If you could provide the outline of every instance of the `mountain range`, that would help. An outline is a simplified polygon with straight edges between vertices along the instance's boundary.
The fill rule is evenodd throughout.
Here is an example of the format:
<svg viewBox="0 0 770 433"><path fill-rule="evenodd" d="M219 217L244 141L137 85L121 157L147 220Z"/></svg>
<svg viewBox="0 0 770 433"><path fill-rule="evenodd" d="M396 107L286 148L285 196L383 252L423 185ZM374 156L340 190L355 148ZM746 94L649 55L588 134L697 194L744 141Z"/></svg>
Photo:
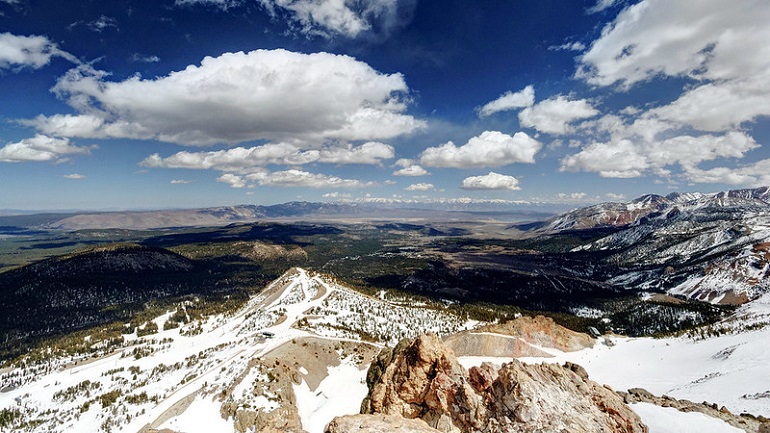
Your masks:
<svg viewBox="0 0 770 433"><path fill-rule="evenodd" d="M31 254L29 261L0 272L0 356L0 429L31 432L303 432L402 431L425 432L593 431L666 433L671 431L766 432L770 427L770 376L765 347L770 334L770 188L757 188L709 194L647 195L625 203L603 203L540 219L513 222L468 212L442 213L432 221L427 210L415 210L408 219L352 204L290 203L271 207L243 206L183 211L4 217L3 257Z"/></svg>

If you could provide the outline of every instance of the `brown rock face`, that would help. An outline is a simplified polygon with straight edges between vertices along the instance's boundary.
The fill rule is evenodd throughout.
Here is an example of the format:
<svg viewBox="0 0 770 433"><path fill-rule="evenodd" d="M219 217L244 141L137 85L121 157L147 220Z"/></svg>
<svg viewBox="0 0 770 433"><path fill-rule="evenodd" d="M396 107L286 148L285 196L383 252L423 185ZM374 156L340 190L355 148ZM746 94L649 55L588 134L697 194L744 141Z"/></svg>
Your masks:
<svg viewBox="0 0 770 433"><path fill-rule="evenodd" d="M602 432L633 433L648 431L637 415L613 392L588 379L584 369L576 365L528 365L515 361L500 368L486 363L467 372L457 361L453 353L443 345L438 337L427 335L411 341L402 341L395 349L385 349L371 366L367 379L370 391L362 406L362 413L399 415L408 418L420 418L432 427L444 432L480 432L491 433L514 432Z"/></svg>
<svg viewBox="0 0 770 433"><path fill-rule="evenodd" d="M576 332L559 325L551 318L543 316L532 317L524 316L505 323L489 325L481 328L476 332L488 332L521 338L528 343L543 347L558 349L565 352L581 350L585 348L593 347L595 340L586 334Z"/></svg>
<svg viewBox="0 0 770 433"><path fill-rule="evenodd" d="M423 421L416 419L408 419L394 415L352 415L334 418L325 429L325 433L390 433L394 432L405 433L440 433L440 431L430 427Z"/></svg>

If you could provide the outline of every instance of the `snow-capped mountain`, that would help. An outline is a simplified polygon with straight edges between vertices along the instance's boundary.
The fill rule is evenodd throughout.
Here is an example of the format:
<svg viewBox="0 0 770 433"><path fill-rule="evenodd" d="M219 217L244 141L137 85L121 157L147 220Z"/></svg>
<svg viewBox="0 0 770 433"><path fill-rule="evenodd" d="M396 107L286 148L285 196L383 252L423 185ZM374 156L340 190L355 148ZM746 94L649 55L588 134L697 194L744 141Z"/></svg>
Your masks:
<svg viewBox="0 0 770 433"><path fill-rule="evenodd" d="M598 238L573 249L573 251L602 252L604 263L618 267L610 276L609 282L625 287L646 290L663 290L672 294L715 303L740 304L757 298L770 290L770 256L767 244L770 240L770 188L736 190L710 194L672 194L668 196L647 195L626 203L607 203L576 210L549 220L538 231L545 233L597 230Z"/></svg>
<svg viewBox="0 0 770 433"><path fill-rule="evenodd" d="M565 368L591 378L619 390L642 385L654 393L727 406L713 418L697 411L708 411L711 405L689 406L681 412L644 403L630 405L654 433L663 433L667 425L683 425L718 433L739 431L727 424L757 426L759 421L730 414L745 411L764 416L770 415L767 382L758 379L770 374L768 363L760 362L770 330L766 296L741 308L733 318L707 330L718 338L697 332L688 337L666 339L601 337L598 345L590 341L571 349L547 342L562 334L573 340L592 340L589 336L558 330L545 319L529 319L512 326L483 326L472 332L455 333L485 324L465 320L440 304L410 304L361 294L342 286L331 277L296 268L283 275L236 312L186 321L189 306L185 303L126 332L117 346L93 340L94 356L32 358L0 372L0 428L16 432L206 432L241 433L254 431L321 432L334 417L358 413L369 389L367 371L373 360L384 367L388 361L381 349L404 337L427 333L506 340L518 351L507 357L478 350L459 359L463 365L478 365L485 361L510 362L512 356L538 356L521 360L535 363L573 361L585 366ZM395 349L410 356L402 342ZM531 386L538 386L539 376L532 376ZM428 375L436 384L446 379ZM473 376L475 383L486 380L484 376ZM568 384L572 373L564 372Z"/></svg>
<svg viewBox="0 0 770 433"><path fill-rule="evenodd" d="M358 293L335 282L333 278L297 268L288 271L234 314L210 316L199 320L186 320L190 306L186 303L131 330L129 323L119 341L94 341L92 357L74 356L30 357L20 365L0 371L0 409L6 412L0 431L53 432L138 432L153 428L184 432L238 432L258 430L277 421L318 433L336 414L357 413L366 391L366 367L382 346L429 332L443 336L477 325L438 305L407 306ZM351 393L337 391L339 385L350 382Z"/></svg>

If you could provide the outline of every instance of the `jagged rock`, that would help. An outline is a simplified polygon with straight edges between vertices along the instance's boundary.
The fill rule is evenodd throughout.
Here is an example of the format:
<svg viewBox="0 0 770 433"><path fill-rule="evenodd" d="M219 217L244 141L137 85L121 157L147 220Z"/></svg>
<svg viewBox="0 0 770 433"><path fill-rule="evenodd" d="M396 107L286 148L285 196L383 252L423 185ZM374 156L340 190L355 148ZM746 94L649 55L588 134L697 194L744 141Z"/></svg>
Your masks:
<svg viewBox="0 0 770 433"><path fill-rule="evenodd" d="M514 361L499 368L488 363L467 371L458 363L452 351L444 346L438 336L426 335L411 341L405 340L392 349L385 349L371 366L367 379L370 391L362 406L362 413L400 415L407 418L419 418L442 432L482 432L486 433L550 431L635 433L649 431L637 415L612 391L588 379L585 370L574 364L563 366L549 364L529 365Z"/></svg>
<svg viewBox="0 0 770 433"><path fill-rule="evenodd" d="M351 415L334 418L325 429L325 433L390 433L396 431L400 433L439 433L440 431L428 426L424 421L417 419L409 419L394 415L388 415L379 414L375 415Z"/></svg>
<svg viewBox="0 0 770 433"><path fill-rule="evenodd" d="M616 393L625 400L626 404L641 403L639 402L654 404L658 406L672 408L686 413L693 412L697 412L723 421L732 426L748 432L770 433L770 426L763 417L755 417L749 414L734 415L726 407L707 402L697 403L684 399L678 399L664 395L659 397L642 388L633 388L625 392L620 391ZM766 431L762 430L765 427Z"/></svg>

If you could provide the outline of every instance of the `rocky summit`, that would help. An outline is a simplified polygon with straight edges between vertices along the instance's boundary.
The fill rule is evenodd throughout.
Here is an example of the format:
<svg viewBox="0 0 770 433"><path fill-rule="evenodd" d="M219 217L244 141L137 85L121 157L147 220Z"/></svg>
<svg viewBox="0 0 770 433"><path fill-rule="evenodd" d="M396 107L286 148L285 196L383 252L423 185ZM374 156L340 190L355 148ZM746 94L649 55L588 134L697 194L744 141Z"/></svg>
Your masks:
<svg viewBox="0 0 770 433"><path fill-rule="evenodd" d="M489 433L514 432L605 432L632 433L649 431L642 421L613 391L590 380L582 367L569 363L562 366L549 364L527 365L515 360L500 367L487 363L467 370L459 364L453 352L445 346L437 336L424 335L412 340L404 340L392 349L384 349L370 368L367 378L369 393L362 405L362 413L371 414L399 415L409 419L420 419L439 431L450 433L482 432Z"/></svg>

